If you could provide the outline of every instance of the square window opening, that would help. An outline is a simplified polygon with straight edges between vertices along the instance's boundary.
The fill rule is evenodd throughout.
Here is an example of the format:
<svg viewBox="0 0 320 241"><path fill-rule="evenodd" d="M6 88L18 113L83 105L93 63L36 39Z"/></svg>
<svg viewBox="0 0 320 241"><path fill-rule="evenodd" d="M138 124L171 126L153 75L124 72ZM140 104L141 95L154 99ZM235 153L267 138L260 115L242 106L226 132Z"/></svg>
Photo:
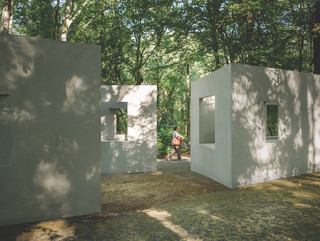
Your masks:
<svg viewBox="0 0 320 241"><path fill-rule="evenodd" d="M202 144L215 144L215 96L213 95L211 96L204 97L199 99L199 143Z"/></svg>

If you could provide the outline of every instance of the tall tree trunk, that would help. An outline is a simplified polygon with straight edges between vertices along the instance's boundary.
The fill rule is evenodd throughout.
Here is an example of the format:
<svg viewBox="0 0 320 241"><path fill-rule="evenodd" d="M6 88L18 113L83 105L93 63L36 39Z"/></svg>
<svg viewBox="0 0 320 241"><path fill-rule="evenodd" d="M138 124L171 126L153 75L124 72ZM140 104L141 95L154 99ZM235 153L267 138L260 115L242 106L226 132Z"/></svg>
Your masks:
<svg viewBox="0 0 320 241"><path fill-rule="evenodd" d="M73 22L79 15L82 12L83 8L91 2L90 0L85 0L81 6L80 6L76 12L72 14L71 9L73 2L72 0L66 0L66 7L65 18L62 30L61 39L63 41L67 41L67 37L69 30L70 26Z"/></svg>
<svg viewBox="0 0 320 241"><path fill-rule="evenodd" d="M299 56L298 71L300 72L302 71L303 57L304 40L304 36L301 30L300 37L300 41L299 52Z"/></svg>
<svg viewBox="0 0 320 241"><path fill-rule="evenodd" d="M65 18L62 30L61 40L63 41L67 41L67 36L69 28L72 22L71 21L71 12L72 0L66 0L66 7Z"/></svg>
<svg viewBox="0 0 320 241"><path fill-rule="evenodd" d="M220 5L220 1L212 0L207 0L207 6L208 16L210 27L210 32L212 44L212 48L214 52L215 58L215 65L216 69L220 68L221 66L221 64L219 54L218 27L218 18Z"/></svg>
<svg viewBox="0 0 320 241"><path fill-rule="evenodd" d="M303 59L303 53L305 37L304 35L305 31L305 24L304 20L303 21L302 26L300 26L299 35L300 40L299 47L299 56L298 71L300 72L302 71ZM302 19L306 19L305 18L304 9L304 2L302 1L300 1L300 13L302 17Z"/></svg>
<svg viewBox="0 0 320 241"><path fill-rule="evenodd" d="M13 13L14 4L14 0L4 0L3 4L2 15L2 22L1 31L5 33L11 33L12 29Z"/></svg>
<svg viewBox="0 0 320 241"><path fill-rule="evenodd" d="M314 73L316 74L320 74L320 0L317 0L315 4L315 6L313 14L313 27L312 31L313 39L313 57Z"/></svg>
<svg viewBox="0 0 320 241"><path fill-rule="evenodd" d="M255 60L255 54L256 54L254 50L255 43L254 34L254 22L253 15L250 9L249 11L248 9L247 14L246 25L245 32L247 40L247 60L248 64L257 64Z"/></svg>
<svg viewBox="0 0 320 241"><path fill-rule="evenodd" d="M57 3L55 11L55 19L53 39L57 39L59 35L59 14L60 4L60 0L57 0Z"/></svg>
<svg viewBox="0 0 320 241"><path fill-rule="evenodd" d="M187 85L187 94L186 98L187 102L187 108L186 112L187 118L187 130L188 152L190 149L190 76L189 69L190 67L188 63L187 66L187 79L186 77Z"/></svg>

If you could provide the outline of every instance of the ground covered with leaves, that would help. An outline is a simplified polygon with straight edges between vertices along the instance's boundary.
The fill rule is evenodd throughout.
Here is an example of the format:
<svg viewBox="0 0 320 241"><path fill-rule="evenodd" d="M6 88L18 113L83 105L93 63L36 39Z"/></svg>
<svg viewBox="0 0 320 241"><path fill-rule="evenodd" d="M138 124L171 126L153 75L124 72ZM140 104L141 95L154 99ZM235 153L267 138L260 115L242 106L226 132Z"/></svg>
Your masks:
<svg viewBox="0 0 320 241"><path fill-rule="evenodd" d="M158 173L108 175L102 176L102 212L97 214L71 218L52 220L28 224L15 225L0 227L0 240L128 240L300 240L320 240L320 173L312 174L272 181L260 184L234 189L230 189L208 178L190 171L190 160L168 162L161 159L158 163Z"/></svg>

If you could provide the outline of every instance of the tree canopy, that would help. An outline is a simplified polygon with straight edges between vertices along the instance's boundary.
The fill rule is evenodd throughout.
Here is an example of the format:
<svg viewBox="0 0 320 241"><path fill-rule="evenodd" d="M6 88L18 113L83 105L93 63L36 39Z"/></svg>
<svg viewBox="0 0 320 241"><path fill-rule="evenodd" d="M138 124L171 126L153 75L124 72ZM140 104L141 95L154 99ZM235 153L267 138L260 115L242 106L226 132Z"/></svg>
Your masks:
<svg viewBox="0 0 320 241"><path fill-rule="evenodd" d="M76 0L0 0L2 10L0 14L2 31L7 33L99 45L101 49L101 84L154 84L158 86L158 151L161 156L167 153L171 141L172 127L176 125L180 127L181 134L186 135L188 142L190 138L189 120L190 110L190 100L189 83L203 75L218 69L228 63L239 63L316 73L320 75L320 0Z"/></svg>

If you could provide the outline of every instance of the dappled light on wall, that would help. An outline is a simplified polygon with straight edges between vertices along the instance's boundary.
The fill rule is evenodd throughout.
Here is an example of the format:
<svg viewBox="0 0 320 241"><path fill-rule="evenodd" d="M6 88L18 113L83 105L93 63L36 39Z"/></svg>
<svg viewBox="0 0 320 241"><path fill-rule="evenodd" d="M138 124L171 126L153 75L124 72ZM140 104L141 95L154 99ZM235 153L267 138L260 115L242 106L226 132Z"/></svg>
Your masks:
<svg viewBox="0 0 320 241"><path fill-rule="evenodd" d="M0 93L8 96L4 102L0 96L0 113L3 109L2 104L6 106L6 120L0 122L0 160L4 150L8 150L6 157L10 162L4 164L0 162L0 188L2 193L7 199L0 199L0 206L4 208L0 216L0 225L6 225L87 214L101 210L100 170L99 111L100 105L100 48L96 46L21 36L0 34ZM7 145L1 145L2 141L6 141Z"/></svg>
<svg viewBox="0 0 320 241"><path fill-rule="evenodd" d="M48 199L49 197L53 205L56 205L53 203L59 203L61 199L65 199L71 189L71 183L67 176L67 173L65 172L55 163L46 162L42 160L39 164L36 170L33 180L35 184L41 188L41 192L39 192L36 196L41 208L45 209L47 205ZM70 207L63 206L59 208L65 209ZM60 210L63 211L68 211L66 210Z"/></svg>
<svg viewBox="0 0 320 241"><path fill-rule="evenodd" d="M191 169L208 176L230 187L236 187L253 184L270 180L313 172L320 170L320 76L311 74L238 64L231 64L200 79L192 84L191 112L192 116L191 129L193 140L191 147ZM198 137L197 128L193 125L194 121L205 129L208 125L201 124L201 115L197 117L201 111L196 104L199 98L214 94L216 98L215 118L216 122L216 146L215 150L211 151L196 143Z"/></svg>
<svg viewBox="0 0 320 241"><path fill-rule="evenodd" d="M0 58L0 65L5 66L9 66L5 71L0 74L5 78L1 81L6 81L6 87L10 90L14 90L18 88L27 79L31 77L34 73L36 68L35 65L35 59L40 56L45 54L37 48L37 44L35 39L23 39L23 46L18 46L16 40L12 39L7 39L7 36L2 36L1 43L3 47L1 48L2 54L6 56L10 56L10 59Z"/></svg>
<svg viewBox="0 0 320 241"><path fill-rule="evenodd" d="M71 79L66 82L66 89L65 87L66 94L66 98L63 103L61 110L62 112L66 112L71 111L76 114L82 116L89 112L93 114L96 110L96 106L92 105L90 101L88 101L88 98L92 98L92 96L88 95L88 92L89 88L84 79L78 76L74 75Z"/></svg>
<svg viewBox="0 0 320 241"><path fill-rule="evenodd" d="M102 156L101 160L102 166L102 173L106 174L117 173L149 172L156 171L156 143L157 139L156 120L156 103L157 93L156 86L113 86L101 86L101 136Z"/></svg>

